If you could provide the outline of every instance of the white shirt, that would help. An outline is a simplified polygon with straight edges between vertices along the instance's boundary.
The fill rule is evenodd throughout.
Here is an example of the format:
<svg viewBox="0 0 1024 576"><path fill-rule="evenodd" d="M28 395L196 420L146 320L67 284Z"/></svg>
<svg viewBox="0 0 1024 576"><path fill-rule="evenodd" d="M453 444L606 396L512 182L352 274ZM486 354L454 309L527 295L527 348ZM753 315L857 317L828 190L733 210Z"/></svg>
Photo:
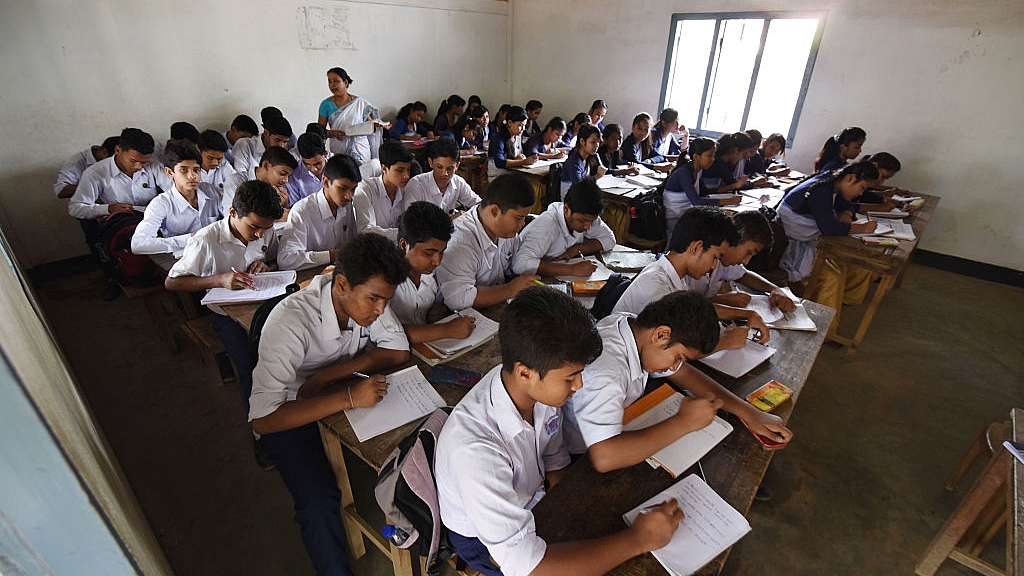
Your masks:
<svg viewBox="0 0 1024 576"><path fill-rule="evenodd" d="M398 226L405 209L406 202L403 188L397 188L393 202L388 196L381 176L360 181L354 194L352 202L354 206L356 221L359 232L373 232L384 236L397 243Z"/></svg>
<svg viewBox="0 0 1024 576"><path fill-rule="evenodd" d="M564 438L571 454L581 454L595 444L621 434L624 409L642 396L647 382L648 373L643 370L636 342L629 324L634 314L610 314L596 325L603 342L602 353L594 362L586 366L582 374L583 387L575 393L565 407L565 419Z"/></svg>
<svg viewBox="0 0 1024 576"><path fill-rule="evenodd" d="M441 192L431 171L413 177L406 187L405 192L406 207L416 201L425 201L430 202L440 207L448 214L452 214L456 210L456 205L460 204L466 208L470 208L480 203L481 199L470 187L468 183L459 175L454 175L445 190Z"/></svg>
<svg viewBox="0 0 1024 576"><path fill-rule="evenodd" d="M55 195L59 195L63 188L69 185L77 185L86 169L97 162L91 147L73 155L64 162L59 171L58 176L53 188Z"/></svg>
<svg viewBox="0 0 1024 576"><path fill-rule="evenodd" d="M106 204L128 203L141 213L158 192L157 172L161 170L158 164L149 163L130 177L120 170L115 163L115 156L111 156L101 161L97 162L85 170L74 195L69 200L68 211L71 216L81 219L105 217L110 213Z"/></svg>
<svg viewBox="0 0 1024 576"><path fill-rule="evenodd" d="M200 277L215 275L232 271L232 267L245 272L254 261L274 262L277 254L277 235L269 230L260 238L244 244L231 233L230 218L224 218L199 230L187 242L182 257L168 272L169 277L193 276ZM211 310L223 314L219 307L210 306Z"/></svg>
<svg viewBox="0 0 1024 576"><path fill-rule="evenodd" d="M523 420L504 387L501 378L501 366L496 366L457 405L443 427L438 442L435 461L435 471L440 512L444 526L463 536L478 538L485 546L505 576L525 576L535 569L545 554L546 544L536 533L535 522L531 510L544 494L545 472L566 467L571 462L562 440L560 409L538 403L534 406L533 425Z"/></svg>
<svg viewBox="0 0 1024 576"><path fill-rule="evenodd" d="M298 161L298 166L289 177L285 185L286 190L288 191L289 201L293 205L302 199L323 190L324 186L323 180L308 170L302 160L297 154L293 152Z"/></svg>
<svg viewBox="0 0 1024 576"><path fill-rule="evenodd" d="M408 341L401 325L388 308L368 327L362 327L350 318L343 329L339 323L332 299L332 279L330 275L315 277L308 287L281 301L268 316L259 344L259 359L253 373L253 387L250 399L249 421L269 415L285 402L294 400L300 387L321 368L350 359L366 349L368 345L394 350L408 350Z"/></svg>
<svg viewBox="0 0 1024 576"><path fill-rule="evenodd" d="M433 273L421 275L419 287L409 277L401 284L397 286L389 306L402 324L428 324L427 316L432 307L441 302L441 295L439 287Z"/></svg>
<svg viewBox="0 0 1024 576"><path fill-rule="evenodd" d="M221 219L220 196L211 184L201 183L196 192L198 208L194 208L176 188L158 195L146 208L143 220L137 226L131 241L131 252L138 254L158 254L169 253L180 255L192 233Z"/></svg>
<svg viewBox="0 0 1024 576"><path fill-rule="evenodd" d="M743 264L738 264L730 266L725 266L719 263L709 276L703 277L694 282L692 290L702 294L707 298L715 297L720 291L723 282L739 280L748 272Z"/></svg>
<svg viewBox="0 0 1024 576"><path fill-rule="evenodd" d="M261 135L257 135L252 137L242 138L238 138L232 148L232 153L234 158L233 165L235 172L241 173L247 176L247 179L255 179L255 169L259 166L260 160L266 148Z"/></svg>
<svg viewBox="0 0 1024 576"><path fill-rule="evenodd" d="M278 259L279 267L284 270L297 270L330 263L330 250L340 248L357 234L352 203L337 209L337 215L333 214L324 192L320 192L299 200L291 209L281 236L281 243Z"/></svg>
<svg viewBox="0 0 1024 576"><path fill-rule="evenodd" d="M520 242L518 235L511 238L498 238L497 245L490 240L479 218L479 205L454 221L454 230L440 265L435 272L446 305L454 311L472 307L477 293L477 285L488 286L505 284L505 277L510 271L511 262Z"/></svg>
<svg viewBox="0 0 1024 576"><path fill-rule="evenodd" d="M520 232L521 245L516 254L512 269L515 274L535 274L541 260L553 258L562 254L572 245L583 242L591 238L597 238L601 243L602 251L612 250L616 243L614 232L598 217L593 223L590 229L584 232L573 232L568 228L564 214L562 202L552 202L542 215L538 216Z"/></svg>
<svg viewBox="0 0 1024 576"><path fill-rule="evenodd" d="M218 191L218 201L219 203L219 194L223 194L225 180L231 175L236 172L228 161L224 160L213 170L201 170L201 178L202 182L210 184Z"/></svg>
<svg viewBox="0 0 1024 576"><path fill-rule="evenodd" d="M613 313L626 312L639 315L648 303L656 301L670 293L683 290L694 291L699 280L686 275L682 279L665 255L648 265L632 280L613 309Z"/></svg>
<svg viewBox="0 0 1024 576"><path fill-rule="evenodd" d="M223 183L221 206L222 212L226 218L229 214L229 209L232 205L237 189L241 184L249 180L254 179L249 177L244 173L234 172L226 177Z"/></svg>

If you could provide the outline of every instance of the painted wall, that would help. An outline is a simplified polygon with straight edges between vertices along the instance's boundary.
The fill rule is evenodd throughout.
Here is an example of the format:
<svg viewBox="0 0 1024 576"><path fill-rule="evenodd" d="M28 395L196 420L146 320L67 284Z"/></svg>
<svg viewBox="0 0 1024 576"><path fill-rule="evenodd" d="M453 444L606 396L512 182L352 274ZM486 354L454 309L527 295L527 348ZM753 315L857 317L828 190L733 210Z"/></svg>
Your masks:
<svg viewBox="0 0 1024 576"><path fill-rule="evenodd" d="M795 0L785 5L786 10L828 10L827 24L789 160L796 168L809 169L822 142L845 126L859 125L869 132L864 151L892 151L905 168L891 183L943 197L920 245L924 249L1024 271L1023 164L1018 157L1024 144L1024 115L1018 110L1024 83L1024 3L987 0L963 3L952 0L860 0L838 3ZM624 2L607 0L513 0L512 46L513 99L518 103L537 97L545 103L543 118L585 111L594 98L603 98L611 105L608 121L628 124L640 109L657 115L671 16L675 12L751 11L783 8L782 4L744 0L713 0Z"/></svg>
<svg viewBox="0 0 1024 576"><path fill-rule="evenodd" d="M129 126L142 127L159 140L166 139L171 122L187 119L201 129L225 129L235 115L245 112L259 121L258 111L265 105L278 105L297 131L316 118L317 105L327 96L326 69L342 65L355 80L351 90L379 106L386 118L409 100L423 100L433 110L446 95L478 93L486 103L506 100L509 94L508 2L493 0L379 0L373 1L259 0L103 2L99 0L38 0L0 4L0 103L4 119L4 137L0 143L0 223L26 267L87 253L78 224L67 215L65 200L57 200L51 190L59 165L69 156Z"/></svg>

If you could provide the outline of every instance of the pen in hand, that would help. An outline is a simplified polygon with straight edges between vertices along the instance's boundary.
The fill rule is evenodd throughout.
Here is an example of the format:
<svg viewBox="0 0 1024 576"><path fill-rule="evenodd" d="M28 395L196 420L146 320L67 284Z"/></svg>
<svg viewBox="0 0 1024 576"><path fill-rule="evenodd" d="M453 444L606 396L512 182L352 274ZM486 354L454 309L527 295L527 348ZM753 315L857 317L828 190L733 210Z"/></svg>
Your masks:
<svg viewBox="0 0 1024 576"><path fill-rule="evenodd" d="M364 373L356 371L352 371L352 376L364 379L368 379L372 377ZM390 382L386 382L386 386L390 387Z"/></svg>
<svg viewBox="0 0 1024 576"><path fill-rule="evenodd" d="M250 275L242 272L234 267L230 267L233 273L240 276L245 284L252 290L258 290L255 282Z"/></svg>

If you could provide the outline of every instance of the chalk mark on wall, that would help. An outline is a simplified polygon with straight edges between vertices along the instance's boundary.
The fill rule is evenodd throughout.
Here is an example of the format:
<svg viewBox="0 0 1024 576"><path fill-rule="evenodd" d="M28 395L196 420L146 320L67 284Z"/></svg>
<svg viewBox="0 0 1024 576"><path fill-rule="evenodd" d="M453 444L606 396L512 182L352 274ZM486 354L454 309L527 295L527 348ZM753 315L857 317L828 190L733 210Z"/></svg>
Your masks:
<svg viewBox="0 0 1024 576"><path fill-rule="evenodd" d="M356 49L352 43L349 31L349 8L342 7L302 6L297 9L297 18L300 48L307 50L343 49L352 50Z"/></svg>

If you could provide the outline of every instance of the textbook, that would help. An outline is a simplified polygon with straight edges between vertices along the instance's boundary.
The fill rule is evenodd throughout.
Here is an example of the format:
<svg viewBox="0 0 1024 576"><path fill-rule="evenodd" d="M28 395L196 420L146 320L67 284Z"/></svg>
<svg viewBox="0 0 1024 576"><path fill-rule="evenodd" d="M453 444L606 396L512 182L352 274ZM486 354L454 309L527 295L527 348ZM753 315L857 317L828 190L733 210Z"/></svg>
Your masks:
<svg viewBox="0 0 1024 576"><path fill-rule="evenodd" d="M733 429L732 425L716 415L711 424L700 430L684 435L652 455L647 462L654 467L662 467L673 477L677 477L688 469L726 437ZM625 408L623 419L623 431L634 431L649 427L665 420L678 412L683 396L667 383Z"/></svg>
<svg viewBox="0 0 1024 576"><path fill-rule="evenodd" d="M723 350L700 359L698 361L716 370L734 378L741 377L757 366L768 359L775 353L775 349L752 341L747 340L744 348Z"/></svg>
<svg viewBox="0 0 1024 576"><path fill-rule="evenodd" d="M472 350L493 338L498 333L498 323L488 318L472 308L468 308L438 321L439 324L451 321L461 316L471 316L476 319L475 327L470 336L464 339L446 338L423 343L414 344L411 349L414 354L430 365L434 365L452 360Z"/></svg>
<svg viewBox="0 0 1024 576"><path fill-rule="evenodd" d="M447 405L426 379L418 367L412 366L387 375L388 392L380 402L370 407L349 408L345 413L359 441L363 442L432 413L435 409Z"/></svg>
<svg viewBox="0 0 1024 576"><path fill-rule="evenodd" d="M248 289L232 290L220 287L210 289L202 299L200 304L207 305L253 303L263 301L284 294L288 285L296 282L296 271L283 271L263 272L249 275L255 280L256 290Z"/></svg>
<svg viewBox="0 0 1024 576"><path fill-rule="evenodd" d="M639 514L670 499L675 499L684 515L668 545L652 552L653 556L659 561L669 574L679 576L692 574L730 547L751 530L751 526L745 518L696 475L690 475L649 499L623 515L624 521L631 526Z"/></svg>

